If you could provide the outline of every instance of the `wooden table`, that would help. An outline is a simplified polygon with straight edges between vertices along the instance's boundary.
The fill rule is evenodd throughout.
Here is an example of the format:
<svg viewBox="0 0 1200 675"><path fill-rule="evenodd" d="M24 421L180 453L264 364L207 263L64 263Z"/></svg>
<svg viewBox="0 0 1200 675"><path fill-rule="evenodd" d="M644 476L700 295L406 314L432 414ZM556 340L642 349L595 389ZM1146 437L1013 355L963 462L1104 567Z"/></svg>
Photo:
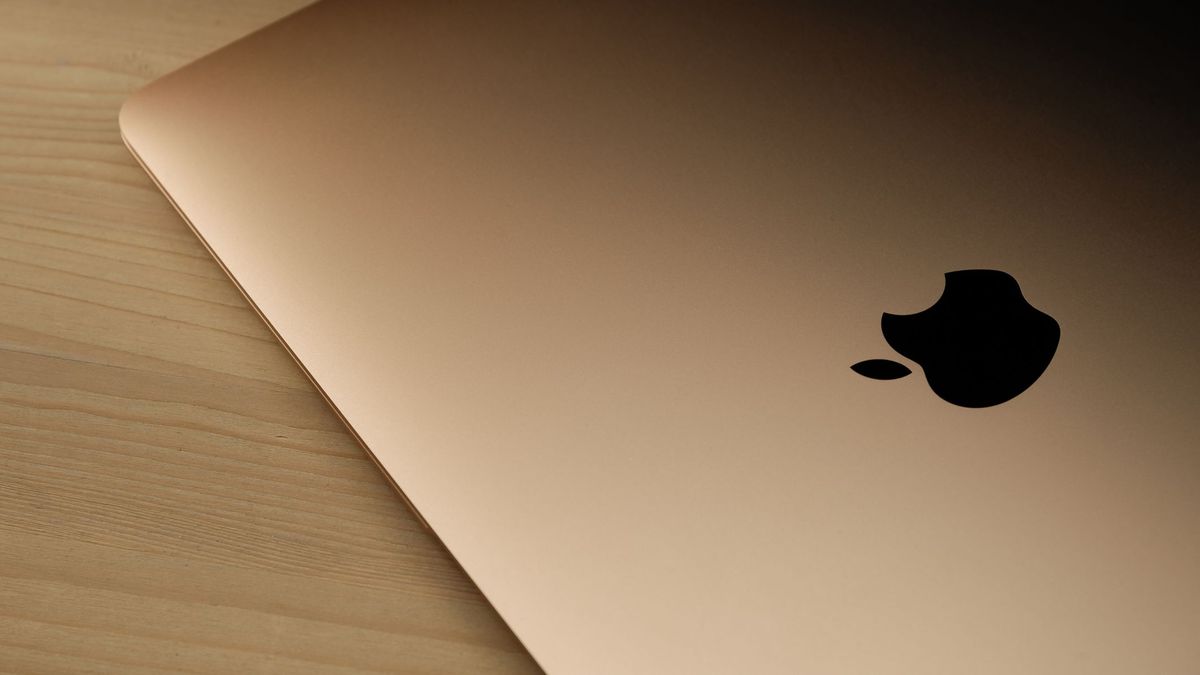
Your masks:
<svg viewBox="0 0 1200 675"><path fill-rule="evenodd" d="M298 8L304 0L231 0L68 2L0 0L0 672L422 672L489 673L537 672L531 659L443 548L421 527L123 146L116 123L119 105L134 88Z"/></svg>

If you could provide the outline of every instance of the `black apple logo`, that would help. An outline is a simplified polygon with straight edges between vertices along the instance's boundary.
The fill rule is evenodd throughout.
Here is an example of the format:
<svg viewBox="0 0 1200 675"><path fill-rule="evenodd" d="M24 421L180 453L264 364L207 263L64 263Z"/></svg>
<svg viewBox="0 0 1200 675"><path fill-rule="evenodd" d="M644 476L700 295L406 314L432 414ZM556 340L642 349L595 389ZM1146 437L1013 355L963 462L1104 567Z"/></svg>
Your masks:
<svg viewBox="0 0 1200 675"><path fill-rule="evenodd" d="M1060 327L1053 318L1030 305L1024 297L1016 280L1007 273L994 270L964 270L946 273L944 293L932 307L913 315L883 314L881 324L884 338L897 352L920 365L930 386L939 397L955 405L974 408L993 406L1011 400L1032 385L1048 367L1056 351L1060 336ZM903 377L912 372L905 366L890 360L874 359L854 364L851 369L869 378L887 380Z"/></svg>

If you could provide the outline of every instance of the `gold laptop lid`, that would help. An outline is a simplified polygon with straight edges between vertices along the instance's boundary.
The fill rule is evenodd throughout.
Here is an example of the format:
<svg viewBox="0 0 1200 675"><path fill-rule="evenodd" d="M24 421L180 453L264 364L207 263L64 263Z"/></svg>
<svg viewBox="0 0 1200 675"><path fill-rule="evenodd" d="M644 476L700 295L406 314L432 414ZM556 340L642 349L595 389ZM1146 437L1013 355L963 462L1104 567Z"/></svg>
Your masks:
<svg viewBox="0 0 1200 675"><path fill-rule="evenodd" d="M1155 198L1156 174L1136 176L1063 117L1049 116L834 12L666 10L611 3L399 3L322 2L146 87L123 108L120 126L133 151L353 430L550 674L901 673L1194 673L1200 659L1200 488L1195 235L1180 202ZM997 353L1026 369L1028 373L995 366Z"/></svg>

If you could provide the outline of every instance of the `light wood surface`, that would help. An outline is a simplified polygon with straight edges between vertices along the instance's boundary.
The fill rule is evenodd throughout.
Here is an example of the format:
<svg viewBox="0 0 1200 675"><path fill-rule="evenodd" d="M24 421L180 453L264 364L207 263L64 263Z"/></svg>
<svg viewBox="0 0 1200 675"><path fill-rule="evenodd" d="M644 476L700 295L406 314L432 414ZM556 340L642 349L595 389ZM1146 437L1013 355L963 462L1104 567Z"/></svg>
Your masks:
<svg viewBox="0 0 1200 675"><path fill-rule="evenodd" d="M121 101L138 86L298 8L304 0L49 2L45 0L0 0L0 672L224 673L389 672L518 673L538 670L510 632L438 543L426 533L121 144L116 119Z"/></svg>

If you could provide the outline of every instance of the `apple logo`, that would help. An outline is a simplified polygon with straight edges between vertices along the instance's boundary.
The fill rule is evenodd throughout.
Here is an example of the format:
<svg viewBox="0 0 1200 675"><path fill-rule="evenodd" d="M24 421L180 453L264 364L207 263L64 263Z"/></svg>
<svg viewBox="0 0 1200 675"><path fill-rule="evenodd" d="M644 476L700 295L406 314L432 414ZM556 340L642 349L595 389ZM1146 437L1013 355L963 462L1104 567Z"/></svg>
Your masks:
<svg viewBox="0 0 1200 675"><path fill-rule="evenodd" d="M921 367L932 390L945 401L962 407L981 408L1005 403L1028 389L1048 367L1056 351L1060 336L1060 327L1056 320L1030 305L1013 277L1001 271L977 269L946 272L944 293L931 308L912 315L883 314L881 324L883 336L892 348ZM866 377L879 380L897 379L912 373L907 366L885 359L871 359L854 364L850 368Z"/></svg>

